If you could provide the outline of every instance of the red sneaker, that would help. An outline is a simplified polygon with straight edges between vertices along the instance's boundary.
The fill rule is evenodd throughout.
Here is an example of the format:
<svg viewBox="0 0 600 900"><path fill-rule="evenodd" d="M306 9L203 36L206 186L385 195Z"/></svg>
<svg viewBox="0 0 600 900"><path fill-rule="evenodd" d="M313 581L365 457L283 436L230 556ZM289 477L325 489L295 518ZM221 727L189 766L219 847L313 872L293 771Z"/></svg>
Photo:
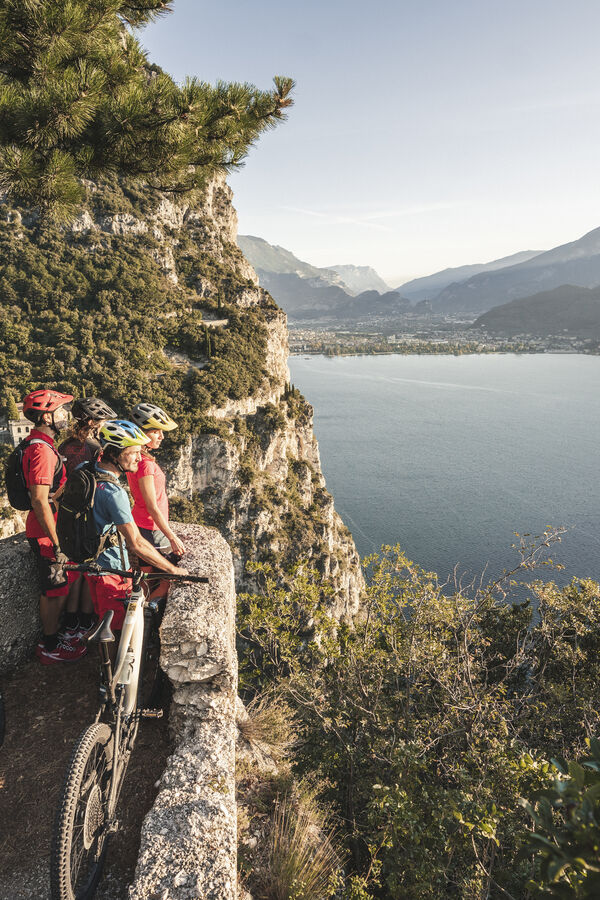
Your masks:
<svg viewBox="0 0 600 900"><path fill-rule="evenodd" d="M84 638L93 631L96 626L96 621L87 628L80 624L73 628L65 628L61 634L61 638L64 642L69 643L77 642L82 643Z"/></svg>
<svg viewBox="0 0 600 900"><path fill-rule="evenodd" d="M69 643L59 639L59 642L56 648L49 651L41 640L36 647L36 654L41 664L45 665L49 665L60 662L74 662L81 658L87 651L87 647L78 643Z"/></svg>

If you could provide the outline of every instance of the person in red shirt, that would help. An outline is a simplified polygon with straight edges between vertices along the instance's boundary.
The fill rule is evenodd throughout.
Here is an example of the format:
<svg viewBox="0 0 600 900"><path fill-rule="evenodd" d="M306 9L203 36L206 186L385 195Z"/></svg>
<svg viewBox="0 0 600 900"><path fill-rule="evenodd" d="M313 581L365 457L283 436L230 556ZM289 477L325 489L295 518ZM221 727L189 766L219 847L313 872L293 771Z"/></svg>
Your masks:
<svg viewBox="0 0 600 900"><path fill-rule="evenodd" d="M26 520L26 535L38 561L40 584L40 616L42 623L43 637L36 647L37 658L44 664L77 660L87 651L79 641L69 641L59 634L59 620L68 590L69 580L59 566L68 560L60 551L56 528L56 511L53 501L60 497L66 478L65 467L56 449L54 439L68 423L67 407L74 397L54 390L41 389L28 394L23 401L23 415L35 425L28 437L22 459L24 479L31 498L31 509Z"/></svg>
<svg viewBox="0 0 600 900"><path fill-rule="evenodd" d="M71 411L74 422L66 439L59 445L58 450L64 460L68 476L79 465L85 461L93 461L99 454L101 448L98 439L99 431L105 421L117 418L117 414L101 399L93 397L79 399L74 402Z"/></svg>
<svg viewBox="0 0 600 900"><path fill-rule="evenodd" d="M159 449L164 437L164 432L171 431L177 427L176 423L159 407L151 403L143 402L135 406L130 417L149 439L149 443L142 448L142 457L136 472L128 472L127 477L131 493L134 500L133 517L143 537L166 556L171 553L178 558L184 555L184 547L181 541L174 533L170 527L165 475L150 451Z"/></svg>
<svg viewBox="0 0 600 900"><path fill-rule="evenodd" d="M98 439L99 431L105 421L117 418L117 413L98 397L77 399L73 404L71 411L73 423L66 439L59 445L58 450L63 459L68 477L81 463L95 461L101 449ZM64 636L71 641L85 637L94 626L93 605L88 583L79 572L73 574L63 616Z"/></svg>

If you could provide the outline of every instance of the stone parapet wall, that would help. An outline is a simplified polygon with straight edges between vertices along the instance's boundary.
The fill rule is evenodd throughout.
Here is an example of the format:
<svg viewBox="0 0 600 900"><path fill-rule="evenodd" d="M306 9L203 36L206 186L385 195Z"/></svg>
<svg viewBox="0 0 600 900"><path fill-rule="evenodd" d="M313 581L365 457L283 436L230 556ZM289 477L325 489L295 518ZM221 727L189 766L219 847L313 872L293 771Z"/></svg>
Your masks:
<svg viewBox="0 0 600 900"><path fill-rule="evenodd" d="M31 655L40 630L39 609L39 593L36 560L23 533L0 539L0 674L25 661Z"/></svg>
<svg viewBox="0 0 600 900"><path fill-rule="evenodd" d="M130 889L130 900L236 900L237 817L235 795L235 766L237 671L235 644L235 595L232 556L228 545L216 530L193 525L177 525L176 530L186 547L185 565L191 573L208 575L210 585L182 584L172 588L161 630L161 664L174 687L169 720L176 746L161 780L158 795L143 824L139 857L134 882Z"/></svg>

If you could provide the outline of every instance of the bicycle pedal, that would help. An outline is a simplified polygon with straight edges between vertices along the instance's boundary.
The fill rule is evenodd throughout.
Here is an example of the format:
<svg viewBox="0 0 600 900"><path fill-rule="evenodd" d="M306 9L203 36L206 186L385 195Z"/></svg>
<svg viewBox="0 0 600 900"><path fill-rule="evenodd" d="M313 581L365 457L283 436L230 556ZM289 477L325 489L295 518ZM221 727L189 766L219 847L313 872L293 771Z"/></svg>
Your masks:
<svg viewBox="0 0 600 900"><path fill-rule="evenodd" d="M119 829L120 825L119 820L115 819L107 823L106 828L106 833L111 834L116 833Z"/></svg>
<svg viewBox="0 0 600 900"><path fill-rule="evenodd" d="M163 709L143 709L140 713L142 718L155 718L157 719L163 716Z"/></svg>

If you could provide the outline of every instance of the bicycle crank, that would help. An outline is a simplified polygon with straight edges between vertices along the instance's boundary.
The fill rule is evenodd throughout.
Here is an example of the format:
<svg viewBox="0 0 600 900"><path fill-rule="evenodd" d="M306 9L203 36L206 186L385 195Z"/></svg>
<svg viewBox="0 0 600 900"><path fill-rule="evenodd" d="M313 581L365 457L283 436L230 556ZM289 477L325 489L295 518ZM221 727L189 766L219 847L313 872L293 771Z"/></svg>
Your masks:
<svg viewBox="0 0 600 900"><path fill-rule="evenodd" d="M162 718L163 714L163 709L144 709L140 711L141 718L156 718L154 719Z"/></svg>

